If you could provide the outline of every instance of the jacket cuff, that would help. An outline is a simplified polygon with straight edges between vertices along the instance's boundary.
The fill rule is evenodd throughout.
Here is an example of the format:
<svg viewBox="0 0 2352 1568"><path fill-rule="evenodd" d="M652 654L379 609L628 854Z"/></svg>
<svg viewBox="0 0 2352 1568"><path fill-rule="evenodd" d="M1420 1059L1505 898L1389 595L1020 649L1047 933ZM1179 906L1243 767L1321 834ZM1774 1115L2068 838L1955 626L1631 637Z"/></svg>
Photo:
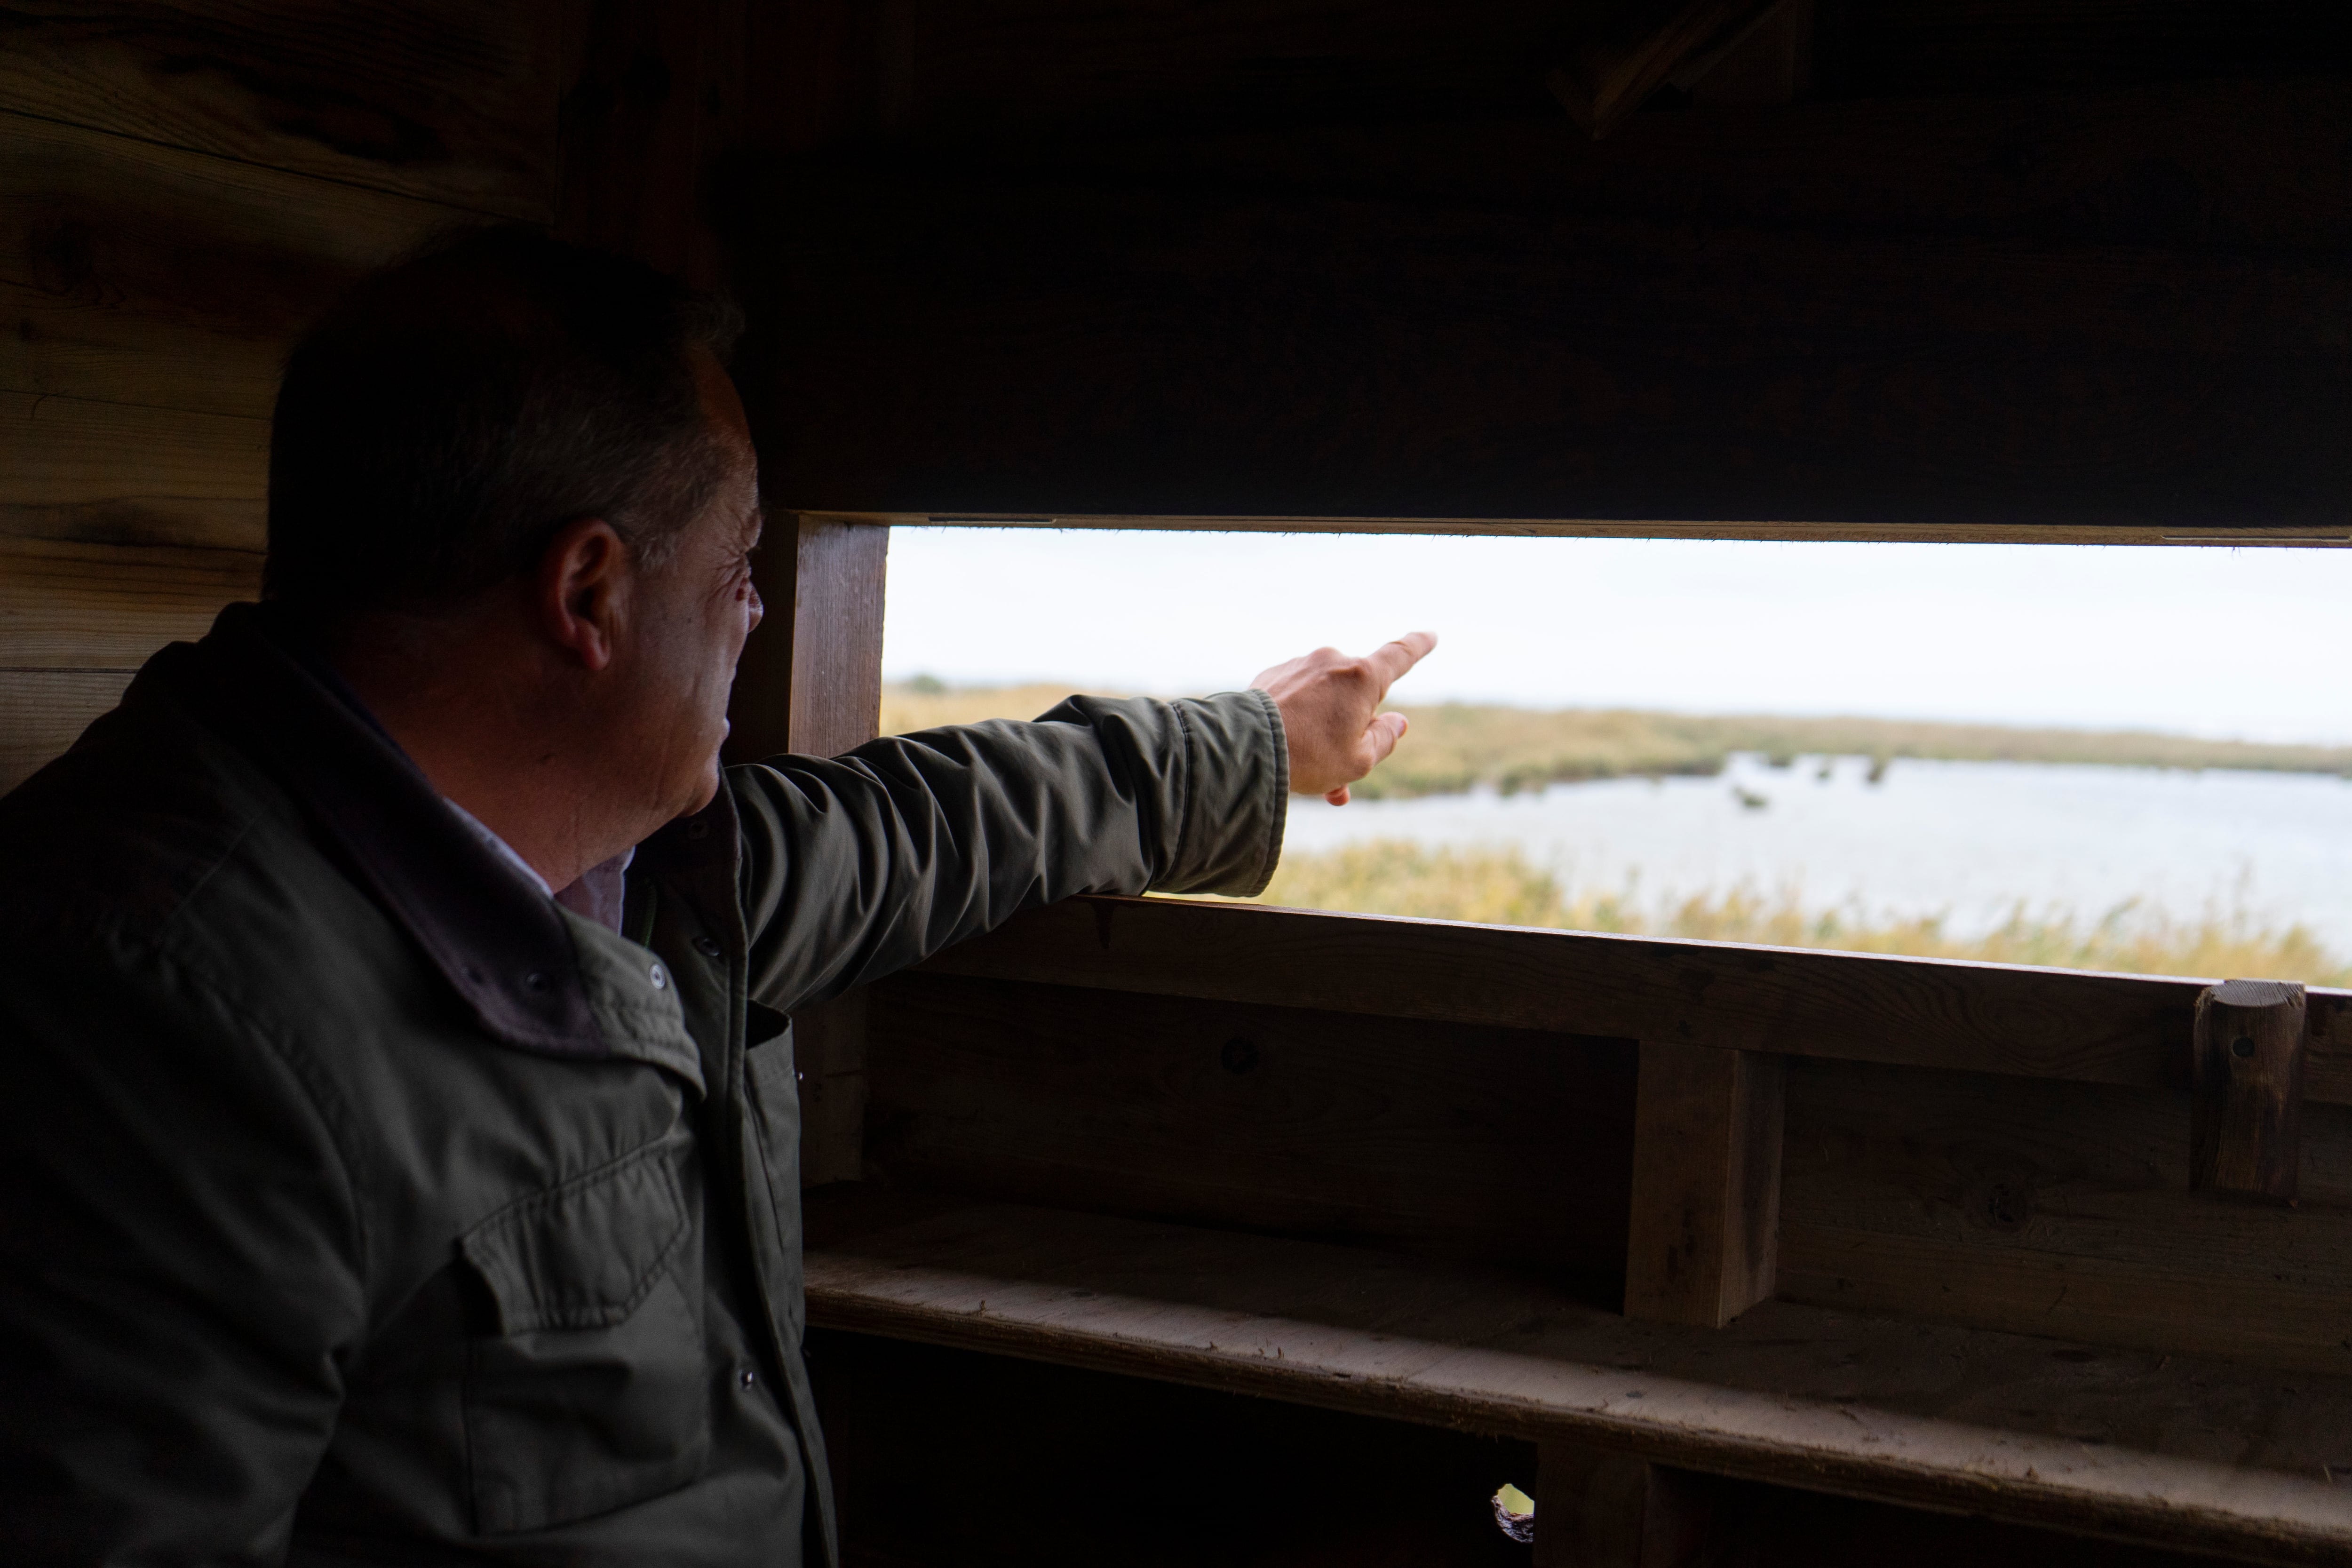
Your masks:
<svg viewBox="0 0 2352 1568"><path fill-rule="evenodd" d="M1186 787L1177 847L1167 871L1153 883L1155 890L1251 897L1265 889L1279 861L1286 822L1289 776L1286 734L1279 710L1270 695L1255 689L1171 703L1184 736Z"/></svg>

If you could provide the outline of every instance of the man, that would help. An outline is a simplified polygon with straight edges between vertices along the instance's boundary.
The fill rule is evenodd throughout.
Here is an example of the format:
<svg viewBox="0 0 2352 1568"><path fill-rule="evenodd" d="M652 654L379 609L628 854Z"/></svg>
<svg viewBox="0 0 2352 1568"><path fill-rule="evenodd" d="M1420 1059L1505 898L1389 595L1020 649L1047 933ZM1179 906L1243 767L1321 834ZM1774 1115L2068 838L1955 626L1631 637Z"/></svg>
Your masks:
<svg viewBox="0 0 2352 1568"><path fill-rule="evenodd" d="M1257 890L1276 862L1286 788L1344 796L1403 731L1377 702L1431 642L1417 635L1359 661L1325 651L1267 671L1251 690L1191 702L1071 700L1034 724L992 723L875 742L845 757L718 769L735 658L761 612L748 564L761 525L751 446L725 371L730 316L631 262L507 231L465 240L372 281L293 354L276 414L265 604L231 606L202 642L166 648L71 752L0 804L0 1562L782 1563L834 1555L824 1458L803 1370L795 1078L784 1014L904 966L1032 905L1089 890Z"/></svg>

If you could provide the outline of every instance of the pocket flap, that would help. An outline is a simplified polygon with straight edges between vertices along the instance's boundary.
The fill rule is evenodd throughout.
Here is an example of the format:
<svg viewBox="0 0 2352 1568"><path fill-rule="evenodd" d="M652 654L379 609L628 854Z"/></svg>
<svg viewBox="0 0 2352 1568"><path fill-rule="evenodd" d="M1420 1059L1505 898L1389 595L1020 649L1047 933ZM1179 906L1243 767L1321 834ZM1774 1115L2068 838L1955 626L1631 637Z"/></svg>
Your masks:
<svg viewBox="0 0 2352 1568"><path fill-rule="evenodd" d="M501 1332L509 1335L608 1327L627 1319L651 1289L688 1225L686 1205L674 1163L676 1147L668 1140L511 1205L467 1233L460 1244L464 1255L482 1277L499 1305Z"/></svg>

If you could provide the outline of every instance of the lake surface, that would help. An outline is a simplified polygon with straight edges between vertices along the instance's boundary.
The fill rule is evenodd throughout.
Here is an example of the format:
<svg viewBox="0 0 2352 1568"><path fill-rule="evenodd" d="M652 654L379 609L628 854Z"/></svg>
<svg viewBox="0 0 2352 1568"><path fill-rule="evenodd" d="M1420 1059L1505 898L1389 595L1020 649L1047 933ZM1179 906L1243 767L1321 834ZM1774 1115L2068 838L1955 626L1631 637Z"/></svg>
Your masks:
<svg viewBox="0 0 2352 1568"><path fill-rule="evenodd" d="M1795 888L1807 907L1857 906L1874 915L1946 915L1954 934L1973 935L1998 926L2021 900L2032 913L2063 910L2093 920L2128 901L2185 918L2242 910L2263 923L2303 922L2333 952L2352 954L2352 782L2327 775L1895 760L1874 785L1865 758L1803 759L1786 770L1741 755L1721 777L1610 781L1559 785L1507 798L1490 793L1329 806L1318 800L1293 800L1287 846L1307 852L1382 837L1444 846L1517 846L1575 890L1619 890L1636 879L1642 900L1749 885L1769 895Z"/></svg>

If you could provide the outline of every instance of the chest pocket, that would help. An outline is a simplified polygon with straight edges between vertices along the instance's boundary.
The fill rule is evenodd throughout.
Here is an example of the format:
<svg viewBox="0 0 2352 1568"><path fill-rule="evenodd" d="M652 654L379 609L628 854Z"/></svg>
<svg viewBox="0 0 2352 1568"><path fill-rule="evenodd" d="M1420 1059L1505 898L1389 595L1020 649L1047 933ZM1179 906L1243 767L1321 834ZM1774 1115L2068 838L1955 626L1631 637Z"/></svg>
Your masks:
<svg viewBox="0 0 2352 1568"><path fill-rule="evenodd" d="M679 1488L699 1476L709 1459L711 1396L699 1311L699 1253L678 1171L679 1144L668 1140L502 1211L463 1237L461 1252L497 1306L496 1333L478 1337L470 1347L464 1398L468 1462L477 1530L496 1534L541 1529L616 1509Z"/></svg>

